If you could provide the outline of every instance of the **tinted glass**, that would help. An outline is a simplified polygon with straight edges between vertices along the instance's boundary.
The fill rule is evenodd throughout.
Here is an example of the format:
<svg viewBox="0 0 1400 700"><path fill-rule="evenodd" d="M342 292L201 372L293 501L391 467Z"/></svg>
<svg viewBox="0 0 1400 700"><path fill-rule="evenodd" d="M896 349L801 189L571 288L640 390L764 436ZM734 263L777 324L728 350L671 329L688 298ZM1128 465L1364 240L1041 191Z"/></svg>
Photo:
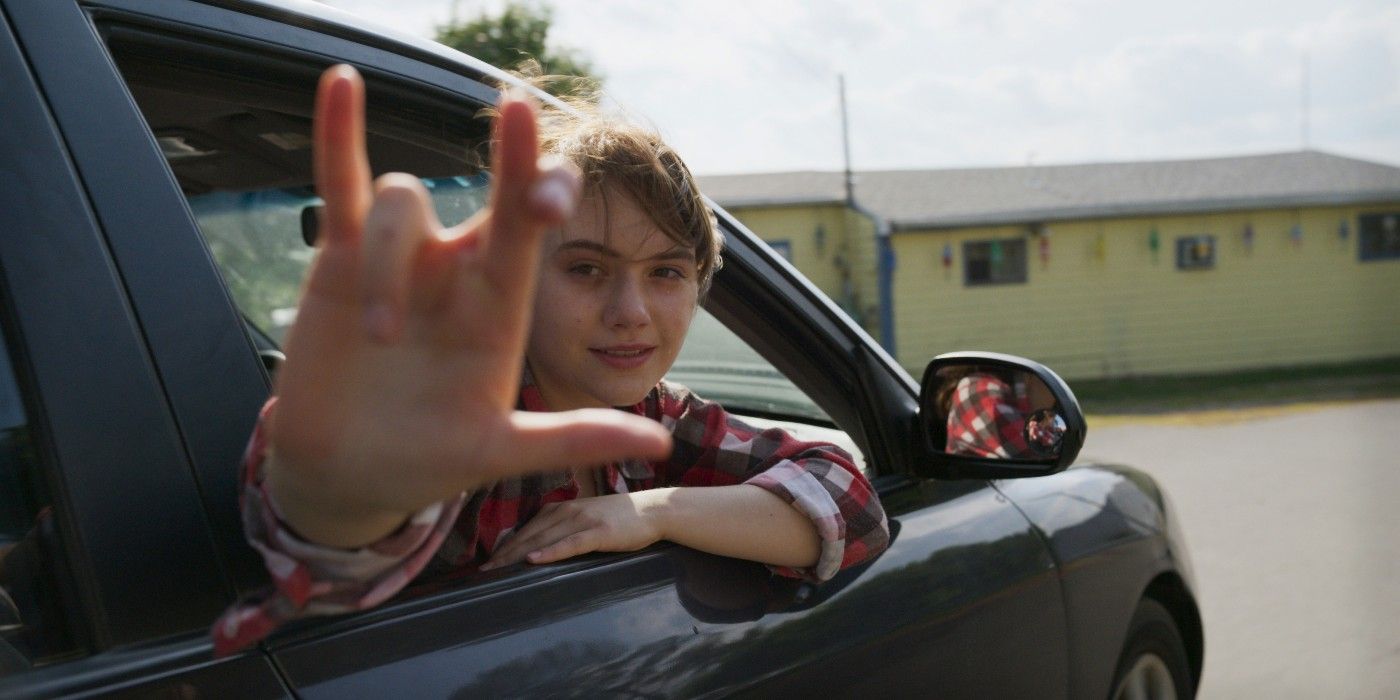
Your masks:
<svg viewBox="0 0 1400 700"><path fill-rule="evenodd" d="M247 321L280 345L286 330L295 319L300 286L315 250L304 240L303 215L308 208L318 207L322 201L308 188L275 188L238 192L219 191L189 196L189 202L204 237L223 274L231 294ZM446 222L463 221L485 205L487 181L485 173L470 177L446 177L423 180L432 196L440 219Z"/></svg>
<svg viewBox="0 0 1400 700"><path fill-rule="evenodd" d="M0 675L7 675L24 669L82 655L67 623L70 610L65 592L73 589L62 568L63 554L54 517L53 505L9 355L0 350ZM4 347L4 337L0 334L0 347Z"/></svg>

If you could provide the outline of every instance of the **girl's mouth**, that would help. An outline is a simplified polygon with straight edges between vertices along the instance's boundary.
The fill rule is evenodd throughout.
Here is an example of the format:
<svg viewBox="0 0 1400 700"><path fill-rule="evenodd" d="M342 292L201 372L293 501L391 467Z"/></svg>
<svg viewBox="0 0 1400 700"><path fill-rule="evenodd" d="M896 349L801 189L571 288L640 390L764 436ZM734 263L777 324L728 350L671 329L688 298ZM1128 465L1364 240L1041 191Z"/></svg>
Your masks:
<svg viewBox="0 0 1400 700"><path fill-rule="evenodd" d="M655 346L641 345L621 345L599 348L589 348L590 352L604 364L617 369L632 369L641 366L647 362L655 351Z"/></svg>

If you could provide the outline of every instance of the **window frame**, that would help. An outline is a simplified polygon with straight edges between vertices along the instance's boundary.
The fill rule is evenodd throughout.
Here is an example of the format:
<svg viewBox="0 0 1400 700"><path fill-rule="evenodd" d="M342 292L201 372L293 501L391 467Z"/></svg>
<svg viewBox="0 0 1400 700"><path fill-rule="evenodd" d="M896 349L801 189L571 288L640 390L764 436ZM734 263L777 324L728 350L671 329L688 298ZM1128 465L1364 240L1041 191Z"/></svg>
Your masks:
<svg viewBox="0 0 1400 700"><path fill-rule="evenodd" d="M1357 215L1357 226L1358 258L1360 262L1370 262L1400 259L1400 211L1388 212L1365 212ZM1396 238L1397 243L1394 250L1386 251L1383 246L1377 246L1378 250L1368 250L1367 243L1368 234L1380 236L1386 235L1384 228L1384 222L1388 219L1395 222ZM1369 222L1377 222L1374 228L1367 227Z"/></svg>
<svg viewBox="0 0 1400 700"><path fill-rule="evenodd" d="M997 286L1015 284L1024 284L1028 282L1029 260L1027 239L1023 236L1016 237L1012 237L966 240L962 242L963 278L965 287ZM986 279L974 279L972 275L973 253L974 247L986 246L988 259L992 244L1011 245L1020 249L1019 259L1020 263L1018 271L1013 269L1012 274L999 276L991 260L987 260L988 269ZM1008 260L1003 252L1003 261Z"/></svg>

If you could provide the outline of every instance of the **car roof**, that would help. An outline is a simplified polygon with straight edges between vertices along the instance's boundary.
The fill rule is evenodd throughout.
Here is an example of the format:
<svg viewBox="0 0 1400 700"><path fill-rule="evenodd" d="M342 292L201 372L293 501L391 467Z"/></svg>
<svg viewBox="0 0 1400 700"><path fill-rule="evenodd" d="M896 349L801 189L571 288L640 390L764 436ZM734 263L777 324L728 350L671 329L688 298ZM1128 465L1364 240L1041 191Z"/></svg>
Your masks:
<svg viewBox="0 0 1400 700"><path fill-rule="evenodd" d="M531 92L536 98L567 109L558 99L524 82L516 76L472 56L427 38L413 35L366 19L346 11L312 0L197 0L197 1L300 26L306 26L349 38L432 63L458 70L466 69L493 83L507 83L524 88Z"/></svg>

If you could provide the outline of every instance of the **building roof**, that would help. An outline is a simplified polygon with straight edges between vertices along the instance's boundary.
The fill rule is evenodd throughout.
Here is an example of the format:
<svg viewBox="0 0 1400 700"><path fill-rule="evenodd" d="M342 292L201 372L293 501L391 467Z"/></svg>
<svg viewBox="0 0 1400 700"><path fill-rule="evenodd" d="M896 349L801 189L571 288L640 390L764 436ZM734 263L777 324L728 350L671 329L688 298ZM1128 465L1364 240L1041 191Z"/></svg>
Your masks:
<svg viewBox="0 0 1400 700"><path fill-rule="evenodd" d="M859 171L855 174L855 198L860 205L889 221L893 230L964 227L1110 217L1196 213L1248 209L1357 204L1400 201L1400 167L1307 150L1287 153L1188 160L962 169ZM698 177L701 189L722 206L731 208L841 203L845 199L842 172L808 171Z"/></svg>

